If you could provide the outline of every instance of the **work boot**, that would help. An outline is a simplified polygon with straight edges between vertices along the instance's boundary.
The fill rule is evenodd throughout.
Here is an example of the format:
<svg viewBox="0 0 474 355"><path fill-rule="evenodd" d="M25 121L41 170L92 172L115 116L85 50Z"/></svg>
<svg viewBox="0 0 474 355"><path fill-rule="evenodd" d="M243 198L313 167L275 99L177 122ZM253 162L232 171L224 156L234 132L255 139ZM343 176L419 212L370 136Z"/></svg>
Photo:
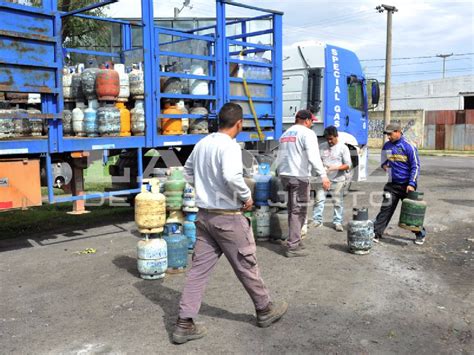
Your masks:
<svg viewBox="0 0 474 355"><path fill-rule="evenodd" d="M298 246L295 248L285 248L285 256L289 258L292 257L304 257L308 255L308 253L304 251L304 247Z"/></svg>
<svg viewBox="0 0 474 355"><path fill-rule="evenodd" d="M257 316L257 326L263 328L269 327L272 324L276 322L287 312L288 306L287 302L284 301L275 303L270 302L264 310L256 310Z"/></svg>
<svg viewBox="0 0 474 355"><path fill-rule="evenodd" d="M184 319L178 318L172 337L173 342L177 344L182 344L187 342L187 341L199 339L203 337L207 334L207 330L204 326L200 325L196 325L192 318Z"/></svg>

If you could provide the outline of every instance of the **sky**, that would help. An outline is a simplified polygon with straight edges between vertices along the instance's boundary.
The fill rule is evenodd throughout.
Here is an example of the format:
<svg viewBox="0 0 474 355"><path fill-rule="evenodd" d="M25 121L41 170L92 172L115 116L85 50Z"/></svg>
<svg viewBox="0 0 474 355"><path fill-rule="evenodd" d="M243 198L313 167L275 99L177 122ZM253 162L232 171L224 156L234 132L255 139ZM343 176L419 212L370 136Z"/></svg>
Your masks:
<svg viewBox="0 0 474 355"><path fill-rule="evenodd" d="M443 60L436 56L440 54L454 54L446 59L446 76L474 75L474 1L458 0L451 1L387 0L386 4L395 6L398 10L393 16L392 82L397 83L433 79L438 79L442 77ZM284 12L283 23L284 46L319 41L350 49L357 54L368 77L375 78L383 81L385 71L386 13L378 13L374 8L383 3L371 0L345 1L295 0L289 1L262 0L256 1L240 0L240 2ZM179 17L215 17L214 0L190 0L191 9L185 7ZM140 17L141 9L139 0L120 0L118 4L111 5L108 13L114 17ZM180 7L184 0L153 0L157 17L173 17L173 7ZM228 17L240 16L251 17L259 14L240 8L228 11Z"/></svg>

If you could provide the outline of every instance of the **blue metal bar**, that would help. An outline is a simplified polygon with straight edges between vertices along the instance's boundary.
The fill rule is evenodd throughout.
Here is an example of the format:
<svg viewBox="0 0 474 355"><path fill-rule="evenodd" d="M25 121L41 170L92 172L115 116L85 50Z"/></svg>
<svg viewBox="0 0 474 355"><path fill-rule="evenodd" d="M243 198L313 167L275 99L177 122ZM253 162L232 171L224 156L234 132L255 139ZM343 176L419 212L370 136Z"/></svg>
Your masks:
<svg viewBox="0 0 474 355"><path fill-rule="evenodd" d="M187 38L193 40L214 41L215 39L213 35L209 36L195 35L184 32L173 30L166 29L162 28L158 28L157 31L161 34L174 36L179 37Z"/></svg>
<svg viewBox="0 0 474 355"><path fill-rule="evenodd" d="M172 72L164 72L160 71L159 74L161 76L168 77L172 77L188 79L204 80L211 81L215 81L217 77L213 76L208 76L200 75L188 74Z"/></svg>
<svg viewBox="0 0 474 355"><path fill-rule="evenodd" d="M122 51L120 54L122 64L123 62L124 64L126 60L125 56L125 52L126 52L133 49L132 42L132 26L129 24L121 24L122 42Z"/></svg>
<svg viewBox="0 0 474 355"><path fill-rule="evenodd" d="M235 24L243 22L248 22L256 20L271 19L271 15L267 14L268 15L263 15L255 17L249 18L234 20L226 22L226 26ZM195 29L187 30L186 32L188 33L192 33L206 30L211 29L216 29L217 25L207 25L209 26L200 27Z"/></svg>
<svg viewBox="0 0 474 355"><path fill-rule="evenodd" d="M24 39L28 40L44 42L51 43L56 43L56 38L44 35L41 35L29 33L25 33L14 31L8 31L0 30L0 36L5 37L20 39Z"/></svg>
<svg viewBox="0 0 474 355"><path fill-rule="evenodd" d="M88 194L76 196L59 197L55 199L53 203L71 202L75 201L93 199L103 198L107 198L115 196L119 196L124 195L140 193L141 192L141 188L135 188L137 189L132 189L116 191L104 192L102 193Z"/></svg>
<svg viewBox="0 0 474 355"><path fill-rule="evenodd" d="M273 63L257 62L245 60L241 60L233 58L230 58L228 61L231 63L241 64L245 65L254 66L258 66L262 67L273 68Z"/></svg>
<svg viewBox="0 0 474 355"><path fill-rule="evenodd" d="M159 117L162 118L173 118L178 119L182 118L197 119L213 119L217 118L213 115L214 117L207 115L187 114L160 114Z"/></svg>
<svg viewBox="0 0 474 355"><path fill-rule="evenodd" d="M273 102L275 98L271 97L252 97L252 101L257 102ZM234 101L249 101L249 98L245 96L231 96L230 95L229 100Z"/></svg>
<svg viewBox="0 0 474 355"><path fill-rule="evenodd" d="M142 0L142 19L144 27L143 29L144 67L145 110L145 147L153 147L157 129L157 122L156 118L158 114L159 107L156 103L156 95L159 91L159 77L156 73L159 69L155 55L159 58L159 54L155 52L160 50L156 45L157 41L155 37L158 36L157 31L154 27L154 10L153 1L147 0Z"/></svg>
<svg viewBox="0 0 474 355"><path fill-rule="evenodd" d="M250 84L254 84L269 85L269 86L273 85L273 80L264 80L250 79L246 79L247 83ZM242 78L238 78L232 77L228 79L231 81L229 82L243 83L243 79Z"/></svg>
<svg viewBox="0 0 474 355"><path fill-rule="evenodd" d="M136 193L141 192L141 187L143 180L143 163L142 148L138 148L137 151L137 163L138 167L137 182L139 187L138 190L140 190Z"/></svg>
<svg viewBox="0 0 474 355"><path fill-rule="evenodd" d="M283 131L283 91L282 87L283 77L282 73L283 69L282 65L283 59L283 49L282 18L282 14L275 14L273 18L274 40L273 39L274 50L272 53L272 63L274 63L274 67L272 73L274 83L273 87L274 109L274 113L276 118L275 123L275 139L279 139Z"/></svg>
<svg viewBox="0 0 474 355"><path fill-rule="evenodd" d="M244 47L248 47L265 50L266 51L273 51L274 48L271 46L264 45L248 42L239 41L235 40L228 40L228 43L232 45L240 46Z"/></svg>
<svg viewBox="0 0 474 355"><path fill-rule="evenodd" d="M48 198L48 202L51 204L55 202L54 195L54 186L52 168L52 164L51 155L48 153L46 153L46 168L47 182Z"/></svg>
<svg viewBox="0 0 474 355"><path fill-rule="evenodd" d="M201 100L215 100L219 97L208 95L202 95L182 94L160 93L159 96L160 98L177 99L182 99Z"/></svg>
<svg viewBox="0 0 474 355"><path fill-rule="evenodd" d="M236 35L232 36L229 36L228 39L232 40L241 39L245 42L247 37L253 37L268 34L273 34L273 29L266 29L268 30L264 30L253 32L249 32L251 33L244 32L241 34ZM242 24L245 24L245 22L242 22Z"/></svg>
<svg viewBox="0 0 474 355"><path fill-rule="evenodd" d="M105 138L103 137L89 138L69 137L65 137L63 141L63 151L67 152L74 151L90 151L94 150L115 149L137 148L141 147L145 147L145 136L133 136L129 137L109 137Z"/></svg>
<svg viewBox="0 0 474 355"><path fill-rule="evenodd" d="M8 62L0 59L0 65L12 65L21 66L41 68L52 69L56 69L57 65L56 64L52 65L43 63L39 63L31 60L24 59L20 60L16 59L10 59Z"/></svg>
<svg viewBox="0 0 474 355"><path fill-rule="evenodd" d="M110 18L106 18L95 16L83 14L76 14L75 17L86 19L94 20L98 21L114 23L126 25L131 25L139 27L142 27L142 24L140 23L122 20Z"/></svg>
<svg viewBox="0 0 474 355"><path fill-rule="evenodd" d="M153 84L156 88L153 95L154 105L156 108L157 115L162 112L160 95L161 89L161 80L162 72L160 66L161 57L160 52L161 48L160 45L154 47L154 52L155 66L157 69L156 81ZM157 146L160 130L161 121L159 124L157 119L153 119L154 128L152 133L153 135L153 146ZM154 32L155 36L155 40L160 41L160 36L159 32L155 27ZM156 115L152 117L157 117Z"/></svg>
<svg viewBox="0 0 474 355"><path fill-rule="evenodd" d="M69 12L63 13L60 15L62 18L70 16L84 12L91 10L108 5L114 3L118 2L120 0L103 0L103 1L86 6Z"/></svg>
<svg viewBox="0 0 474 355"><path fill-rule="evenodd" d="M48 151L48 145L46 139L37 139L33 140L27 137L20 140L0 140L0 156L20 154L34 154L43 153Z"/></svg>
<svg viewBox="0 0 474 355"><path fill-rule="evenodd" d="M84 50L72 48L64 48L65 51L69 53L75 53L82 54L99 56L108 57L115 57L120 58L120 54L119 53L107 52L94 51L88 50Z"/></svg>
<svg viewBox="0 0 474 355"><path fill-rule="evenodd" d="M37 15L41 15L45 17L53 17L50 10L40 8L31 6L22 5L11 3L0 2L0 8L4 8L20 12L24 12L33 14Z"/></svg>
<svg viewBox="0 0 474 355"><path fill-rule="evenodd" d="M234 51L229 53L230 56L235 56L251 54L258 53L266 52L266 50L258 49L246 49L242 51Z"/></svg>
<svg viewBox="0 0 474 355"><path fill-rule="evenodd" d="M182 53L178 52L166 51L160 51L160 56L168 56L181 58L208 61L215 61L215 58L210 56L203 56L199 55Z"/></svg>
<svg viewBox="0 0 474 355"><path fill-rule="evenodd" d="M249 5L236 2L235 2L232 0L217 0L219 1L226 4L238 7L254 10L271 14L274 14L283 15L283 12L278 11L274 10L261 8Z"/></svg>
<svg viewBox="0 0 474 355"><path fill-rule="evenodd" d="M218 35L215 45L216 63L216 75L217 79L216 84L216 92L217 100L215 109L217 113L227 101L226 95L227 89L226 73L225 68L227 64L226 58L227 52L227 47L225 42L226 38L226 25L225 21L226 17L225 5L220 1L216 1L216 32Z"/></svg>

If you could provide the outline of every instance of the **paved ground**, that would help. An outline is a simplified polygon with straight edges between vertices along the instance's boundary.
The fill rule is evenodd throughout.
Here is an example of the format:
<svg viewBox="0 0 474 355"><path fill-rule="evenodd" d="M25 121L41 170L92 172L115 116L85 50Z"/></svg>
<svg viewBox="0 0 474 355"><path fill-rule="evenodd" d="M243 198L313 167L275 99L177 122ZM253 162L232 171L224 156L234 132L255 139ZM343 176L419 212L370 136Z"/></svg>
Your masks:
<svg viewBox="0 0 474 355"><path fill-rule="evenodd" d="M269 329L260 329L255 326L252 304L225 260L221 260L208 287L200 318L208 327L209 337L177 347L170 343L169 336L176 318L177 305L183 282L183 275L169 277L163 281L144 281L137 277L135 251L138 236L131 220L103 227L84 226L81 230L67 230L67 226L61 226L63 232L39 236L20 236L16 239L0 241L1 310L0 315L0 341L3 353L61 353L66 354L141 353L339 353L426 353L463 354L474 353L473 327L474 315L474 158L456 158L424 157L420 184L429 205L427 220L429 240L423 247L415 246L409 234L397 228L395 223L388 231L389 236L366 256L358 256L346 253L346 233L338 233L326 226L310 231L308 243L312 256L295 260L282 257L276 245L265 243L258 247L258 256L264 278L274 297L289 300L290 306L287 316ZM358 206L370 205L371 217L377 213L384 178L379 171L373 173L370 182L357 184L356 189L346 200L346 217L356 198ZM95 247L97 254L78 255L74 252Z"/></svg>

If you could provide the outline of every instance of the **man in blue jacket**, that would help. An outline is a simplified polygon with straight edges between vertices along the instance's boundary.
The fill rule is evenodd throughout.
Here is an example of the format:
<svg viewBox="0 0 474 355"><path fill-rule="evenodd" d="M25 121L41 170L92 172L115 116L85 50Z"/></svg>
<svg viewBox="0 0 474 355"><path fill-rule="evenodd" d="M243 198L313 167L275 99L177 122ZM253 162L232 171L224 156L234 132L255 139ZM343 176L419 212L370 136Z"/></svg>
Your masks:
<svg viewBox="0 0 474 355"><path fill-rule="evenodd" d="M377 242L382 238L384 231L389 223L392 216L395 211L399 201L405 199L409 191L415 191L417 187L417 182L420 171L420 163L416 147L404 138L401 130L401 126L397 123L391 123L386 128L384 132L388 137L389 141L384 144L382 151L381 165L384 170L389 173L389 182L385 185L383 202L379 213L376 218L374 226L375 237L373 242ZM424 228L419 232L414 232L416 236L415 240L415 244L422 245L426 238L426 232Z"/></svg>

